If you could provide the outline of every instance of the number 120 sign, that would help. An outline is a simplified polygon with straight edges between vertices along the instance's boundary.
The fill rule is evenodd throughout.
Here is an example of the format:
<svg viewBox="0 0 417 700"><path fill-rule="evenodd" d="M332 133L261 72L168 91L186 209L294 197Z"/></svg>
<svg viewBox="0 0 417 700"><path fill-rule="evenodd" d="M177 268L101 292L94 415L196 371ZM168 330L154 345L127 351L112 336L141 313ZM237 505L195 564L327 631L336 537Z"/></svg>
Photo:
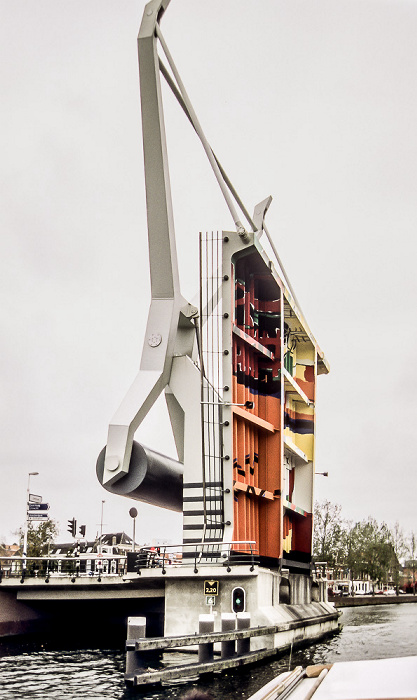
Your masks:
<svg viewBox="0 0 417 700"><path fill-rule="evenodd" d="M204 595L209 596L217 596L219 593L219 581L217 580L205 580L204 583Z"/></svg>

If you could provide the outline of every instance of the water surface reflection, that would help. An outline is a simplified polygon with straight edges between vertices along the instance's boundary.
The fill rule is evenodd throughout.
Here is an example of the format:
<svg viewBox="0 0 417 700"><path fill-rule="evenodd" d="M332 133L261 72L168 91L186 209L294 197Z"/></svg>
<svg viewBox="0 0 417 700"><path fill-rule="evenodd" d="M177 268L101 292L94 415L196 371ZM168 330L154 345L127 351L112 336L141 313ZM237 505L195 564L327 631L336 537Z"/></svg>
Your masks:
<svg viewBox="0 0 417 700"><path fill-rule="evenodd" d="M279 673L297 665L334 661L385 658L391 656L406 656L414 654L413 643L417 621L417 605L412 603L347 609L342 613L343 628L341 633L321 643L294 651L291 657L287 655L258 667L205 678L193 683L173 685L139 691L125 687L123 678L125 658L122 649L65 649L55 642L44 642L44 648L28 644L16 646L10 643L0 645L0 698L66 700L176 700L192 685L209 690L217 700L228 700L232 698L246 698Z"/></svg>

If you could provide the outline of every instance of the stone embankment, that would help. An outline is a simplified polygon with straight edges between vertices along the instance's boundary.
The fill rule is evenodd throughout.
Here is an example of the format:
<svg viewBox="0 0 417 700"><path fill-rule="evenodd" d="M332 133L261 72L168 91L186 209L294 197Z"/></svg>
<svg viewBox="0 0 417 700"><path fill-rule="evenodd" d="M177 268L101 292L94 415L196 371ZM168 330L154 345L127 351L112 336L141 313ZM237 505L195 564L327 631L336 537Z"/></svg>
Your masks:
<svg viewBox="0 0 417 700"><path fill-rule="evenodd" d="M345 596L342 597L338 596L329 596L329 602L334 603L335 607L338 608L374 605L380 605L417 602L417 595L408 594L398 595L399 596L393 595L367 595Z"/></svg>

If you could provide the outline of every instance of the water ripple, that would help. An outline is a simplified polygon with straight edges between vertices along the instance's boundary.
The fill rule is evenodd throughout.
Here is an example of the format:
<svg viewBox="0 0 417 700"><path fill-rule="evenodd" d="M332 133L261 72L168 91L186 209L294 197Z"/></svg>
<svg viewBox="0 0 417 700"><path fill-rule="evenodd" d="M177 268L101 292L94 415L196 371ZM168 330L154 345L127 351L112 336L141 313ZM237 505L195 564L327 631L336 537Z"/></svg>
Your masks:
<svg viewBox="0 0 417 700"><path fill-rule="evenodd" d="M417 603L345 609L342 617L343 629L341 633L321 643L292 652L291 658L287 655L252 669L245 669L201 679L197 682L168 685L161 688L134 690L125 687L123 675L125 662L124 655L120 650L67 650L63 648L52 650L24 650L2 643L0 661L0 700L21 699L63 700L178 700L187 688L195 686L208 690L219 700L246 698L279 673L297 665L348 660L385 658L391 656L407 656L413 653L411 643L417 623Z"/></svg>

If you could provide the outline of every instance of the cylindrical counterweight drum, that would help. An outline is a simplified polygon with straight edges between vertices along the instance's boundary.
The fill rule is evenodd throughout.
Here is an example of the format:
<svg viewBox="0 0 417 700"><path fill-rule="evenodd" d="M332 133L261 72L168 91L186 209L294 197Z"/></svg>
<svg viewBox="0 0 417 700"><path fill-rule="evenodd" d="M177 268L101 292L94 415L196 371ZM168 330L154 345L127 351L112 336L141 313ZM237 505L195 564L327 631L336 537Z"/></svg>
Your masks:
<svg viewBox="0 0 417 700"><path fill-rule="evenodd" d="M173 459L158 453L134 441L133 445L128 474L127 474L111 485L104 485L105 489L112 493L134 499L168 509L181 512L183 508L183 464ZM106 447L101 452L97 460L96 471L99 482L103 485L104 460Z"/></svg>

